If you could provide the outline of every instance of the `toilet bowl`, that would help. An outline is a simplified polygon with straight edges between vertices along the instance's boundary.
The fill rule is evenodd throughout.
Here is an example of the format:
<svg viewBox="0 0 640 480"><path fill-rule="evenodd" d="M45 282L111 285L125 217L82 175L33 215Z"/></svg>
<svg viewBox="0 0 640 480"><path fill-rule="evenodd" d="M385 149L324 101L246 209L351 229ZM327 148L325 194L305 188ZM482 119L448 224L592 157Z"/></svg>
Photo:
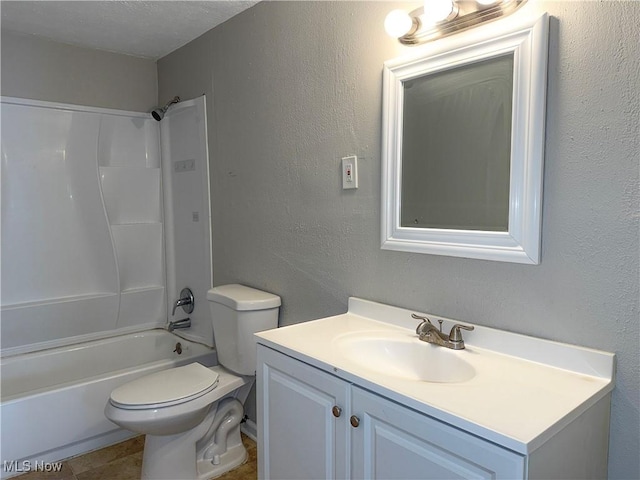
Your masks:
<svg viewBox="0 0 640 480"><path fill-rule="evenodd" d="M211 289L207 295L210 305L219 362L219 366L207 367L195 363L158 372L118 387L112 392L105 408L105 417L123 428L146 435L141 479L154 480L208 479L221 475L246 461L247 453L240 436L240 424L243 419L243 405L255 380L255 332L277 327L280 298L271 294L240 285L227 285Z"/></svg>

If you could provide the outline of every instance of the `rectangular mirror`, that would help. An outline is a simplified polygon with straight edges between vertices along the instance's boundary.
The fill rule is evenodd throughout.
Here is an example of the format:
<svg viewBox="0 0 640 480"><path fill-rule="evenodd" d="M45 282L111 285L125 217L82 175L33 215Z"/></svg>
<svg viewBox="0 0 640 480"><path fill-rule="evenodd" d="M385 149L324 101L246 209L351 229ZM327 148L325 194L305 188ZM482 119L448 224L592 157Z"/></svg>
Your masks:
<svg viewBox="0 0 640 480"><path fill-rule="evenodd" d="M437 41L420 50L421 54L386 62L384 70L383 105L383 164L382 249L538 264L539 260L548 24L548 19L545 15L527 24L509 27L508 20L498 33L495 24L476 32L469 32Z"/></svg>
<svg viewBox="0 0 640 480"><path fill-rule="evenodd" d="M501 231L508 231L511 114L513 83L513 53L421 77L403 82L404 97L403 114L401 204L401 227Z"/></svg>

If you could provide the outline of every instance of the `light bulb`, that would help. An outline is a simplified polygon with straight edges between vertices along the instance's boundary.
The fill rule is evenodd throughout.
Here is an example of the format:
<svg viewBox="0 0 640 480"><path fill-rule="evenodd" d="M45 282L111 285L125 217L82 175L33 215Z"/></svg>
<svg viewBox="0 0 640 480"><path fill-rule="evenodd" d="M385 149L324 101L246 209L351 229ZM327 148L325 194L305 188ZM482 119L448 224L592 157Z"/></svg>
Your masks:
<svg viewBox="0 0 640 480"><path fill-rule="evenodd" d="M454 6L452 0L425 0L424 5L424 20L425 24L434 24L447 19L452 12Z"/></svg>
<svg viewBox="0 0 640 480"><path fill-rule="evenodd" d="M413 25L413 21L409 14L402 10L393 10L385 18L384 26L387 33L394 38L400 38L409 32Z"/></svg>

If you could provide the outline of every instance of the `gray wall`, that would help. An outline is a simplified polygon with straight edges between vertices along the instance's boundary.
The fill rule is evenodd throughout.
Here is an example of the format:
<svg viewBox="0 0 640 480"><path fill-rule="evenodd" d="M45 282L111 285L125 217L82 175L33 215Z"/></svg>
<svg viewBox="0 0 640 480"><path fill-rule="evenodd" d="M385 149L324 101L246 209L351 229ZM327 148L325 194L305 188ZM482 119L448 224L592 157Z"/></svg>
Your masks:
<svg viewBox="0 0 640 480"><path fill-rule="evenodd" d="M0 93L5 96L118 109L133 111L149 111L157 102L157 70L155 61L136 57L74 46L52 41L36 36L17 33L2 29L1 36L1 76Z"/></svg>
<svg viewBox="0 0 640 480"><path fill-rule="evenodd" d="M187 99L204 93L208 95L213 227L214 284L240 282L282 295L282 325L345 312L351 295L503 329L618 353L618 375L612 408L609 477L623 479L640 478L639 359L639 152L637 20L640 16L640 2L529 2L525 8L547 10L553 18L551 26L542 251L542 264L533 266L385 251L380 250L381 69L383 61L407 50L386 36L381 25L392 4L375 2L265 2L253 7L158 62L160 103L177 94ZM356 191L341 191L339 160L349 154L359 154L360 188Z"/></svg>

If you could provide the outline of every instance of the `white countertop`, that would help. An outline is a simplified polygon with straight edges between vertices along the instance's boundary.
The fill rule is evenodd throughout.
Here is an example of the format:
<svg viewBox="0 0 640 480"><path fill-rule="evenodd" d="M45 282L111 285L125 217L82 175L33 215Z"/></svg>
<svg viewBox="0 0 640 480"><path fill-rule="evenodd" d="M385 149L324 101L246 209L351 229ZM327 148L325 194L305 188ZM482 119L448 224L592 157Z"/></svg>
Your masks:
<svg viewBox="0 0 640 480"><path fill-rule="evenodd" d="M530 453L612 390L614 386L615 355L608 353L478 326L471 332L463 331L466 347L463 351L448 351L468 361L477 373L472 379L459 383L435 383L394 377L356 364L343 354L337 342L343 335L368 334L411 335L417 338L415 331L418 321L411 318L412 311L350 297L348 313L263 332L256 334L259 343L277 350L407 406L522 454ZM453 321L429 315L432 320L444 319L443 331L448 332Z"/></svg>

